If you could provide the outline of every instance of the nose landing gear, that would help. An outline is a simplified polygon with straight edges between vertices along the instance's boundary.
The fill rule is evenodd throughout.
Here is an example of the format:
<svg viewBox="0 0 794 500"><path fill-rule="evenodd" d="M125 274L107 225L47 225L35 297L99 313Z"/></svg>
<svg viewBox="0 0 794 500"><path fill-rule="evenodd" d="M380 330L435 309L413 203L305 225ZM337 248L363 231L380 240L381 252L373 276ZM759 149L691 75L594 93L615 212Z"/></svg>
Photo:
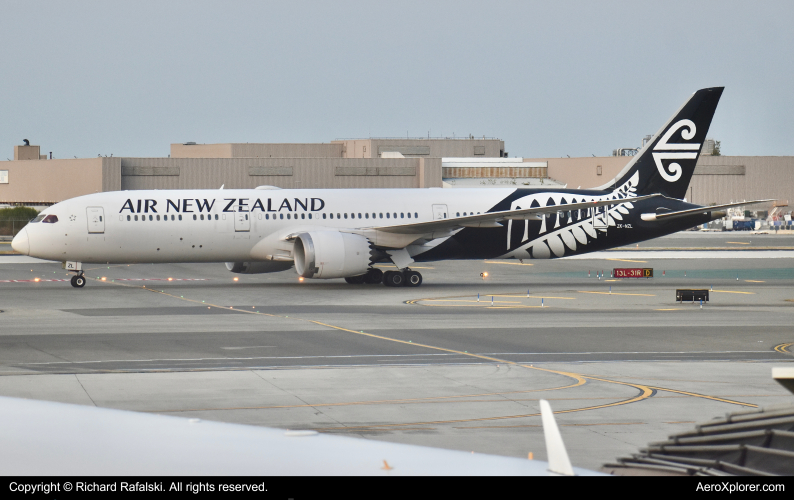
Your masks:
<svg viewBox="0 0 794 500"><path fill-rule="evenodd" d="M85 286L86 282L86 280L82 272L80 272L80 273L72 277L70 281L72 286L76 288L81 288Z"/></svg>

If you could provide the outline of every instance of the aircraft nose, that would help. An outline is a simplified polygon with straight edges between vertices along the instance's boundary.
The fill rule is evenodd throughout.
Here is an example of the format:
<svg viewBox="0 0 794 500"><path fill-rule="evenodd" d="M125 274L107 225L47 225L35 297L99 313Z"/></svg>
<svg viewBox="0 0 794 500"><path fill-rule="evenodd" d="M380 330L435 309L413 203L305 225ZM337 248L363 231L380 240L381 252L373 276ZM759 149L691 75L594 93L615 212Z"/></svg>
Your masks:
<svg viewBox="0 0 794 500"><path fill-rule="evenodd" d="M25 255L29 255L30 249L29 239L26 228L23 228L13 239L11 245L14 250Z"/></svg>

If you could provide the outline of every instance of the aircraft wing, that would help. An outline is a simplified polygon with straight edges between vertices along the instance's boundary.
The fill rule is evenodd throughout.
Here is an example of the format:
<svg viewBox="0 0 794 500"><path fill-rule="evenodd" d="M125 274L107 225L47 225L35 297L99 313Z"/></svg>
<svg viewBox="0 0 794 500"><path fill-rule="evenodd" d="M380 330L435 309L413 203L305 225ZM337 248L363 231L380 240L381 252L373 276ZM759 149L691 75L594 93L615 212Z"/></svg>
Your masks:
<svg viewBox="0 0 794 500"><path fill-rule="evenodd" d="M319 433L311 430L290 431L249 425L233 424L52 402L0 397L3 419L0 435L4 453L0 457L0 471L11 476L128 476L151 475L196 476L329 476L452 475L456 476L559 475L563 474L604 475L593 470L557 466L543 461L450 450ZM566 453L560 437L555 435L553 457ZM565 455L557 460L563 463L568 459ZM548 427L545 413L542 424Z"/></svg>
<svg viewBox="0 0 794 500"><path fill-rule="evenodd" d="M761 203L773 201L776 200L771 199L764 200L746 201L719 205L698 207L698 208L672 212L654 213L646 213L640 215L643 221L655 221L669 219L710 212L723 208L733 207Z"/></svg>
<svg viewBox="0 0 794 500"><path fill-rule="evenodd" d="M508 220L522 220L535 218L539 215L586 209L605 206L618 205L625 203L632 203L654 197L661 196L660 194L652 194L643 196L577 203L572 203L542 207L492 212L469 216L440 219L431 221L391 226L375 227L376 230L389 233L406 234L423 234L466 227L502 227L498 222Z"/></svg>

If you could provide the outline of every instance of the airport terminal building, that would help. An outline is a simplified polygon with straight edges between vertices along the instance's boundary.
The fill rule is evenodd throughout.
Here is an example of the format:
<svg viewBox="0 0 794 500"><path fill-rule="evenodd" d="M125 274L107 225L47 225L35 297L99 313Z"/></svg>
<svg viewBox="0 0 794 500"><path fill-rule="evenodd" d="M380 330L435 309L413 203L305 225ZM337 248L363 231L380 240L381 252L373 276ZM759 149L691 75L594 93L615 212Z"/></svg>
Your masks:
<svg viewBox="0 0 794 500"><path fill-rule="evenodd" d="M502 139L469 137L465 138L344 139L323 143L238 143L206 144L186 143L172 144L167 158L105 157L74 159L52 159L52 154L42 154L40 146L26 144L14 147L14 160L0 162L0 204L44 206L85 194L115 190L252 188L265 185L288 189L307 188L444 188L475 187L590 188L605 185L632 159L628 156L569 158L509 158ZM687 192L687 200L704 205L755 199L777 199L779 205L786 206L794 193L794 157L702 156Z"/></svg>

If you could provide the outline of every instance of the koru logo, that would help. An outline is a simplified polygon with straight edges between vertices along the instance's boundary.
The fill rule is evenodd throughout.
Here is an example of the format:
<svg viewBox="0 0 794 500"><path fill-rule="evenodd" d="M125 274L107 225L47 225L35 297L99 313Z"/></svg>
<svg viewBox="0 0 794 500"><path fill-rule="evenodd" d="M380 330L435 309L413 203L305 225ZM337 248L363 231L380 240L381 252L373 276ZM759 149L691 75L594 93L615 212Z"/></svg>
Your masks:
<svg viewBox="0 0 794 500"><path fill-rule="evenodd" d="M696 130L695 124L691 120L685 119L677 122L665 133L654 148L653 157L658 170L664 179L669 182L674 182L681 178L682 172L682 168L679 163L675 162L670 163L666 169L662 164L662 160L696 159L701 143L669 143L670 138L681 128L681 137L685 140L690 140L695 136Z"/></svg>

